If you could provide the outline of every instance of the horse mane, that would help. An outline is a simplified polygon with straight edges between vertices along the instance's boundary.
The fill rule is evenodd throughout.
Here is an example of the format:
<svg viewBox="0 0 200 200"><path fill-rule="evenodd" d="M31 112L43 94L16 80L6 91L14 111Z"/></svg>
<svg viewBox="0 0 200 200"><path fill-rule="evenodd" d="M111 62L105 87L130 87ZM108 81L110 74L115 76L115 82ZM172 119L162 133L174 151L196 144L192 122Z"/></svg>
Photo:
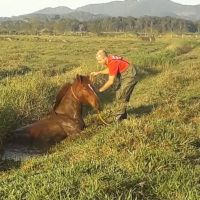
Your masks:
<svg viewBox="0 0 200 200"><path fill-rule="evenodd" d="M55 104L53 108L54 112L55 110L60 103L62 99L63 98L70 87L72 85L69 83L65 83L60 89L56 97L56 98Z"/></svg>
<svg viewBox="0 0 200 200"><path fill-rule="evenodd" d="M69 83L65 83L60 89L56 97L55 106L54 104L53 111L55 111L58 106L61 102L66 93L71 86L73 84ZM88 77L80 75L77 75L76 79L74 80L79 80L81 82L86 82L88 81Z"/></svg>

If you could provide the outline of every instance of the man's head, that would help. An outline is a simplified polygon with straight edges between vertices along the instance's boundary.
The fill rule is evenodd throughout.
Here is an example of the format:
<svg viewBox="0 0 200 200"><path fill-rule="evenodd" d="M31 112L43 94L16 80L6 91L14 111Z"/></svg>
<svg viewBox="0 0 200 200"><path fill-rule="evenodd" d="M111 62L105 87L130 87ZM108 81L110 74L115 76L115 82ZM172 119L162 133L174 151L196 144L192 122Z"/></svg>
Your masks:
<svg viewBox="0 0 200 200"><path fill-rule="evenodd" d="M96 55L97 62L100 64L105 65L107 63L107 59L108 53L104 50L99 50Z"/></svg>

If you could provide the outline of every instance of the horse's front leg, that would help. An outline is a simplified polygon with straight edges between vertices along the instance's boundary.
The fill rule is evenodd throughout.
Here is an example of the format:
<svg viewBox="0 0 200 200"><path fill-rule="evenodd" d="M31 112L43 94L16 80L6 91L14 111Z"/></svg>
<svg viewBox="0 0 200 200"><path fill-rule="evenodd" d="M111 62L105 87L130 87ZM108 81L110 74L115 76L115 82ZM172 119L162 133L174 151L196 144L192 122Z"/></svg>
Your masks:
<svg viewBox="0 0 200 200"><path fill-rule="evenodd" d="M82 117L80 120L79 126L80 130L84 130L82 129L86 128L86 125Z"/></svg>

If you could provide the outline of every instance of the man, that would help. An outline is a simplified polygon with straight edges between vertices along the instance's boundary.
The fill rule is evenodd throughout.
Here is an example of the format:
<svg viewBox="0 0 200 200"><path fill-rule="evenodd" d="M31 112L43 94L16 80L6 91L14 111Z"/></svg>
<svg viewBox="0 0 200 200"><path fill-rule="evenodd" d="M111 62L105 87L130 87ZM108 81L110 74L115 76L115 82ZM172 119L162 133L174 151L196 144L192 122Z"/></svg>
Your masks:
<svg viewBox="0 0 200 200"><path fill-rule="evenodd" d="M118 86L116 89L116 94L117 110L115 114L115 119L116 121L120 121L127 118L127 114L126 107L134 88L137 83L136 70L132 64L131 64L126 60L121 57L118 56L108 55L106 51L104 50L99 50L96 55L97 62L102 65L106 67L104 70L96 72L92 72L90 76L96 76L100 74L107 74L108 76L108 80L99 90L99 92L103 92L112 86L116 78L117 80Z"/></svg>

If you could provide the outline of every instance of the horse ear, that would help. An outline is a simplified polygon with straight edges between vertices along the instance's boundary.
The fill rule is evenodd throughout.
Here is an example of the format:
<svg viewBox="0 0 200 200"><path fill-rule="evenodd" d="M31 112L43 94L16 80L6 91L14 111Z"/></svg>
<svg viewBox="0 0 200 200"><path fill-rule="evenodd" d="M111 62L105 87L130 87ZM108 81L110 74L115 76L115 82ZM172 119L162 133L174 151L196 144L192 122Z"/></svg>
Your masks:
<svg viewBox="0 0 200 200"><path fill-rule="evenodd" d="M76 76L76 80L80 81L80 75L78 73Z"/></svg>
<svg viewBox="0 0 200 200"><path fill-rule="evenodd" d="M82 75L80 75L80 80L82 84L83 81L84 80Z"/></svg>
<svg viewBox="0 0 200 200"><path fill-rule="evenodd" d="M76 76L76 80L80 82L82 82L82 76L78 74Z"/></svg>

